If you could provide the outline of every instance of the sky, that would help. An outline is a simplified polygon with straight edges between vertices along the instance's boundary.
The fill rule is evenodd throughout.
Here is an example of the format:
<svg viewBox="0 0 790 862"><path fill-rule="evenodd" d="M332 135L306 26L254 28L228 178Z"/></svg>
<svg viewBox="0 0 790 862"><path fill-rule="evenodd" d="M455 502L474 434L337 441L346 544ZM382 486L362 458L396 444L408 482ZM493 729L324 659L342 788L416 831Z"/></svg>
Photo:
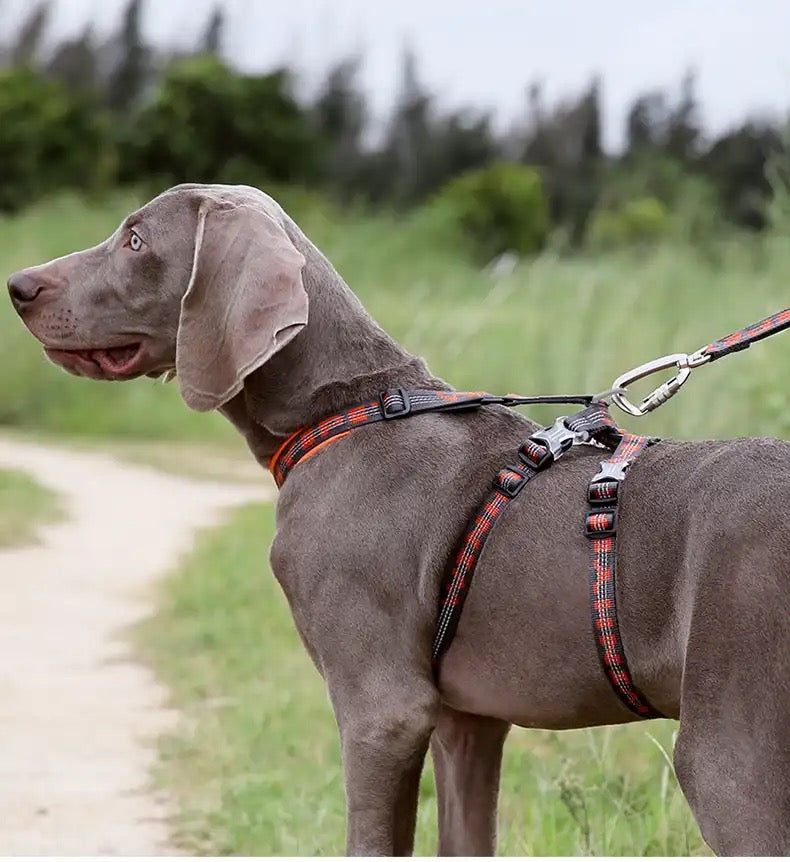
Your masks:
<svg viewBox="0 0 790 862"><path fill-rule="evenodd" d="M309 93L332 61L355 51L364 55L360 81L369 97L375 119L383 119L397 91L403 47L409 43L417 53L421 80L448 108L468 105L491 110L499 129L525 113L527 84L542 81L547 103L578 93L596 73L601 76L605 142L610 149L620 146L627 107L635 94L656 87L676 91L685 69L694 68L705 127L715 134L748 116L786 116L790 103L790 0L595 0L371 0L226 0L225 54L244 70L266 70L284 62L299 71L301 85ZM163 46L192 45L203 30L215 0L147 0L144 29L151 40ZM55 0L51 28L57 35L78 32L87 20L93 20L100 33L109 33L116 24L126 0ZM32 0L0 0L5 21L13 26L32 5Z"/></svg>

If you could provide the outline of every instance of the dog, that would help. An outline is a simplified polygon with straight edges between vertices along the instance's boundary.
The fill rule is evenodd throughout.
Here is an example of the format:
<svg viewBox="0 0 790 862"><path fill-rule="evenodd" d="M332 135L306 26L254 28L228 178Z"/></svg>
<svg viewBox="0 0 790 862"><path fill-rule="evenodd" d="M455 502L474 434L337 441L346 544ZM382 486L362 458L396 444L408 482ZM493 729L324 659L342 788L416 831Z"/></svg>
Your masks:
<svg viewBox="0 0 790 862"><path fill-rule="evenodd" d="M496 474L537 426L505 406L489 406L461 413L427 414L361 428L297 465L280 491L271 562L307 651L325 680L338 724L345 775L348 854L399 855L412 852L420 772L430 745L437 780L440 854L490 855L495 851L497 794L503 744L510 725L554 729L621 723L637 718L617 699L600 665L591 629L587 582L588 542L583 531L587 485L602 457L598 448L579 444L526 488L495 526L482 554L457 632L435 677L430 656L442 580L461 534ZM101 245L17 272L8 281L12 304L51 360L73 374L104 381L175 374L183 401L195 411L218 410L234 423L263 467L293 432L394 387L452 390L375 324L337 272L273 199L252 187L185 184L168 190L132 214ZM749 439L717 442L661 442L633 463L623 487L619 518L617 602L623 642L634 678L653 707L680 722L674 758L678 779L707 843L716 853L776 855L790 853L790 541L790 446L775 439Z"/></svg>

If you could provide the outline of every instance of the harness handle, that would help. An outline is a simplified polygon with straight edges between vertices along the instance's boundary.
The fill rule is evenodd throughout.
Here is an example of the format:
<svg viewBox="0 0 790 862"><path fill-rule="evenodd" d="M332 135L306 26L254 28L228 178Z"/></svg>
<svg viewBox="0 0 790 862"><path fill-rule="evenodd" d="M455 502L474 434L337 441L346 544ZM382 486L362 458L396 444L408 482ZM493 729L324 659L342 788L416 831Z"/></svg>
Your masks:
<svg viewBox="0 0 790 862"><path fill-rule="evenodd" d="M635 416L643 416L665 403L676 394L688 379L693 369L733 353L746 349L756 342L790 327L790 307L745 328L736 331L689 354L682 353L670 354L643 364L626 372L615 379L609 394L613 403L626 413ZM677 370L675 375L655 389L638 404L634 404L627 396L627 386L658 371L673 367Z"/></svg>

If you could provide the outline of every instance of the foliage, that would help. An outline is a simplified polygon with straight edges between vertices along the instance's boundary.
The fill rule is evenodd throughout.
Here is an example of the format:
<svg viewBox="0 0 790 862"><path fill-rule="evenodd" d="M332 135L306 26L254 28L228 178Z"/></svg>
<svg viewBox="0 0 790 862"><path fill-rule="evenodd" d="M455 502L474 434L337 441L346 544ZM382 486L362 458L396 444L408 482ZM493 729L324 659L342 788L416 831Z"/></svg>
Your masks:
<svg viewBox="0 0 790 862"><path fill-rule="evenodd" d="M588 232L588 242L592 248L607 249L646 243L654 243L666 237L670 233L671 218L667 209L656 197L641 197L629 201L615 209L601 209L594 214Z"/></svg>
<svg viewBox="0 0 790 862"><path fill-rule="evenodd" d="M0 548L33 542L40 527L60 519L63 513L59 497L36 481L26 473L14 470L0 469Z"/></svg>
<svg viewBox="0 0 790 862"><path fill-rule="evenodd" d="M716 187L702 174L689 172L679 160L663 152L639 151L607 165L595 215L590 225L587 239L594 245L612 246L630 242L664 238L671 233L673 237L693 242L704 242L721 233L722 224Z"/></svg>
<svg viewBox="0 0 790 862"><path fill-rule="evenodd" d="M105 118L88 97L70 94L60 82L46 80L31 68L20 67L0 70L0 164L4 165L0 185L0 210L13 210L59 188L90 188L100 183L103 174L110 170L104 147L107 128Z"/></svg>
<svg viewBox="0 0 790 862"><path fill-rule="evenodd" d="M475 247L480 258L488 260L509 250L520 255L536 253L546 244L549 228L548 208L538 172L534 169L523 165L501 162L488 167L468 172L450 181L435 197L433 206L458 228L466 240Z"/></svg>
<svg viewBox="0 0 790 862"><path fill-rule="evenodd" d="M0 65L39 75L34 86L30 79L18 130L15 115L0 116L0 154L16 151L0 179L0 208L17 208L55 188L108 186L121 181L157 188L174 181L291 182L315 185L345 204L363 202L403 210L423 204L457 176L504 161L521 162L539 171L552 227L576 249L583 244L590 217L650 196L671 211L674 233L703 243L726 222L740 228L765 229L772 193L764 167L782 149L780 125L772 119L747 121L717 137L705 135L693 69L685 73L675 91L651 90L636 94L627 116L625 151L615 155L605 152L602 142L601 84L595 76L581 91L548 105L540 83L529 86L526 112L500 134L486 112L465 105L447 111L422 81L417 55L407 45L401 58L401 84L389 117L372 130L372 112L359 81L360 55L333 59L314 94L296 93L293 71L283 68L262 74L242 74L222 55L227 10L215 2L192 49L166 52L146 42L144 22L151 8L144 0L126 0L119 24L109 38L98 38L89 22L78 36L54 42L47 33L51 4L44 0L31 5L16 34L0 45ZM45 146L53 115L69 116L54 133L55 148ZM44 81L60 83L57 112ZM75 130L66 140L62 124Z"/></svg>
<svg viewBox="0 0 790 862"><path fill-rule="evenodd" d="M146 177L157 177L163 182L238 182L292 181L308 178L315 169L317 142L306 118L291 94L289 75L285 70L261 76L236 74L221 60L208 54L173 62L168 68L154 99L141 110L121 147L121 179L131 181Z"/></svg>

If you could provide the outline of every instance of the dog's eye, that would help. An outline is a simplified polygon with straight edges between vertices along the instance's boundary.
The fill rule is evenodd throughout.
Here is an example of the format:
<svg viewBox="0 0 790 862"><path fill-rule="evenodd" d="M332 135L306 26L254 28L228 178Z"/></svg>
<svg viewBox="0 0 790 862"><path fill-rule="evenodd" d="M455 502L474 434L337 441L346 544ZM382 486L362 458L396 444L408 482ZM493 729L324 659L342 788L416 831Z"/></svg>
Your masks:
<svg viewBox="0 0 790 862"><path fill-rule="evenodd" d="M129 237L128 244L132 251L138 251L143 247L143 242L139 235L133 230L132 230Z"/></svg>

